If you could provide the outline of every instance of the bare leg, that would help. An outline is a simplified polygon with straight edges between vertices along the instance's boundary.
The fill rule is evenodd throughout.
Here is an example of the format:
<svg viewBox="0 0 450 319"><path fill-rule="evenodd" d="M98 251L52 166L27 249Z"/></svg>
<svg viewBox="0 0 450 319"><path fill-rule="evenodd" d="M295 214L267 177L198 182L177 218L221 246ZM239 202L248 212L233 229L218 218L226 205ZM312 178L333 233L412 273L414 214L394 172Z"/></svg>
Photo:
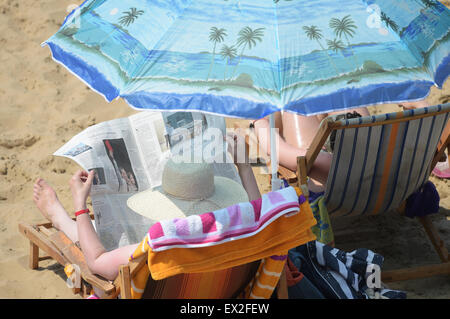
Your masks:
<svg viewBox="0 0 450 319"><path fill-rule="evenodd" d="M285 138L284 133L283 122L282 117L282 113L280 112L276 112L274 116L275 116L275 126L279 131L280 136L284 138ZM267 119L269 119L268 116Z"/></svg>
<svg viewBox="0 0 450 319"><path fill-rule="evenodd" d="M343 111L326 114L323 114L315 116L304 116L291 113L285 112L282 117L283 123L283 136L288 144L290 144L301 149L307 149L310 147L311 143L317 132L319 127L322 120L329 115L336 114L344 113ZM368 116L369 114L367 108L359 108L351 110L357 112L363 116Z"/></svg>
<svg viewBox="0 0 450 319"><path fill-rule="evenodd" d="M419 100L421 101L411 102L407 102L399 104L399 106L403 107L405 109L411 109L427 107L429 106L429 103L425 100Z"/></svg>
<svg viewBox="0 0 450 319"><path fill-rule="evenodd" d="M313 139L317 132L320 125L320 119L316 116L304 116L286 112L284 112L282 117L283 121L284 135L283 135L287 143L291 145L305 150L309 148Z"/></svg>
<svg viewBox="0 0 450 319"><path fill-rule="evenodd" d="M367 108L366 107L362 107L362 108L351 109L350 112L356 111L358 113L362 116L369 116L370 114ZM333 112L326 115L333 115L338 114L347 113L347 111L336 111L338 112Z"/></svg>
<svg viewBox="0 0 450 319"><path fill-rule="evenodd" d="M39 178L34 185L33 190L33 200L40 211L49 221L53 223L54 227L65 233L68 238L74 242L78 241L76 222L72 220L62 205L52 187L43 179Z"/></svg>
<svg viewBox="0 0 450 319"><path fill-rule="evenodd" d="M65 233L71 241L76 242L81 238L80 243L89 267L91 271L112 280L117 276L119 265L127 263L130 255L136 250L137 245L125 246L114 250L110 252L105 252L100 242L94 229L90 217L86 214L82 215L77 219L82 219L80 227L77 227L77 223L71 219L62 205L52 187L44 180L40 178L36 182L33 189L33 199L41 213L59 230ZM102 253L95 255L99 248ZM95 257L92 257L93 250ZM92 240L91 244L88 240ZM80 237L77 233L80 232Z"/></svg>
<svg viewBox="0 0 450 319"><path fill-rule="evenodd" d="M310 190L316 192L323 191L331 164L331 154L320 152L310 173L310 180L309 184ZM307 148L296 147L291 145L278 135L277 135L279 150L279 163L283 166L291 170L296 171L297 167L297 157L306 155ZM255 127L261 149L265 152L270 155L270 149L269 130L270 128L268 120L263 119L255 122ZM318 127L316 127L313 133L317 132Z"/></svg>

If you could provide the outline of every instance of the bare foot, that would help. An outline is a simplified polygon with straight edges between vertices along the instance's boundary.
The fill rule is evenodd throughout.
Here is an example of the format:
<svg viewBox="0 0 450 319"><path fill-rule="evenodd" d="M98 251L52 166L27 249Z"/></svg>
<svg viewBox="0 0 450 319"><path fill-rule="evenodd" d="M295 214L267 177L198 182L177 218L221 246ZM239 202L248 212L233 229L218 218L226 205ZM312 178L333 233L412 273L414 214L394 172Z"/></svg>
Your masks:
<svg viewBox="0 0 450 319"><path fill-rule="evenodd" d="M33 188L33 199L36 205L40 211L49 221L53 223L55 227L59 229L60 225L60 222L62 218L68 217L67 213L58 198L55 192L51 186L47 182L41 178L38 178Z"/></svg>
<svg viewBox="0 0 450 319"><path fill-rule="evenodd" d="M398 105L401 107L402 107L407 110L419 108L429 107L429 103L425 100L419 100L421 101L411 102L404 102Z"/></svg>

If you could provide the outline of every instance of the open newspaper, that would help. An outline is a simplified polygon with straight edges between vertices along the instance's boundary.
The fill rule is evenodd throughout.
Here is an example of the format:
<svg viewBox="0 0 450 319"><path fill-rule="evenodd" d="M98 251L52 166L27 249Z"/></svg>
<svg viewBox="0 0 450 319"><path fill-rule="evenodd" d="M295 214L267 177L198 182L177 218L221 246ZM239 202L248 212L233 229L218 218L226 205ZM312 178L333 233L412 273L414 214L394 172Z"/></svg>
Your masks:
<svg viewBox="0 0 450 319"><path fill-rule="evenodd" d="M127 199L138 192L161 185L163 167L168 159L177 155L179 159L182 152L190 149L195 156L202 155L203 159L212 163L216 175L230 178L241 184L238 173L228 153L223 137L226 132L225 120L221 117L195 112L154 112L148 111L138 113L127 118L122 118L100 123L90 127L79 133L53 154L75 160L85 170L95 172L91 195L97 233L107 250L139 242L155 221L149 219L134 212L127 207ZM220 132L222 137L220 142L223 147L210 147L208 152L202 152L209 146L218 141L203 133L209 131Z"/></svg>

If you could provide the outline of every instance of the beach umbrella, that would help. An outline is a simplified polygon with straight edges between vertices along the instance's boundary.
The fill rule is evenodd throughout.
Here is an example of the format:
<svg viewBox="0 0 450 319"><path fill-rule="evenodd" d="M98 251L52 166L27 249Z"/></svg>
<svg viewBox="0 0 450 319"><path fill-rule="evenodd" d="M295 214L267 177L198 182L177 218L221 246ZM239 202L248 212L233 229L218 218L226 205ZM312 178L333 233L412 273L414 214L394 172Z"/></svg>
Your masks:
<svg viewBox="0 0 450 319"><path fill-rule="evenodd" d="M257 119L281 111L310 115L369 105L425 99L432 85L441 87L450 72L450 11L436 0L248 0L88 0L68 15L59 31L43 44L50 47L53 57L109 101L122 97L134 108L167 111L199 111L233 117Z"/></svg>

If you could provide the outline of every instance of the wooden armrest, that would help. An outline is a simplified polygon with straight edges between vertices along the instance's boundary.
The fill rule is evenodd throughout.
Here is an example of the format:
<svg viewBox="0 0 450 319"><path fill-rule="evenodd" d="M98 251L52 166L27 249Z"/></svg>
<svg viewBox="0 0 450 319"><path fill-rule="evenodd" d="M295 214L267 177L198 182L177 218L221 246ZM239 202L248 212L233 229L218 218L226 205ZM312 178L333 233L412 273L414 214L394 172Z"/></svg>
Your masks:
<svg viewBox="0 0 450 319"><path fill-rule="evenodd" d="M62 232L58 231L50 236L50 240L62 253L68 261L68 263L77 265L80 269L82 278L91 285L100 289L108 295L114 292L115 288L114 285L107 280L103 278L92 273L89 268L87 264L84 256L81 250Z"/></svg>
<svg viewBox="0 0 450 319"><path fill-rule="evenodd" d="M433 170L440 159L444 153L446 148L450 148L450 120L445 127L439 142L438 145L435 156L433 158L431 165L431 171ZM448 154L449 158L447 159L450 164L450 154Z"/></svg>
<svg viewBox="0 0 450 319"><path fill-rule="evenodd" d="M126 265L121 265L119 268L119 273L118 277L114 281L114 286L117 288L116 293L121 293L121 298L126 299L130 299L132 295L131 294L131 281L135 273L141 269L142 267L146 265L147 257L147 253L131 261ZM122 288L124 291L122 292Z"/></svg>
<svg viewBox="0 0 450 319"><path fill-rule="evenodd" d="M281 165L279 165L278 170L282 178L284 178L289 182L293 181L297 179L297 176L294 171L292 171L289 169Z"/></svg>
<svg viewBox="0 0 450 319"><path fill-rule="evenodd" d="M44 251L55 260L62 265L65 265L68 261L67 259L48 238L48 237L39 230L39 227L30 225L25 223L19 223L19 232L29 239L32 244L37 246Z"/></svg>
<svg viewBox="0 0 450 319"><path fill-rule="evenodd" d="M324 145L328 137L335 126L335 123L333 119L328 117L324 119L321 123L319 128L310 146L307 151L305 156L306 164L306 171L308 175L317 157Z"/></svg>

